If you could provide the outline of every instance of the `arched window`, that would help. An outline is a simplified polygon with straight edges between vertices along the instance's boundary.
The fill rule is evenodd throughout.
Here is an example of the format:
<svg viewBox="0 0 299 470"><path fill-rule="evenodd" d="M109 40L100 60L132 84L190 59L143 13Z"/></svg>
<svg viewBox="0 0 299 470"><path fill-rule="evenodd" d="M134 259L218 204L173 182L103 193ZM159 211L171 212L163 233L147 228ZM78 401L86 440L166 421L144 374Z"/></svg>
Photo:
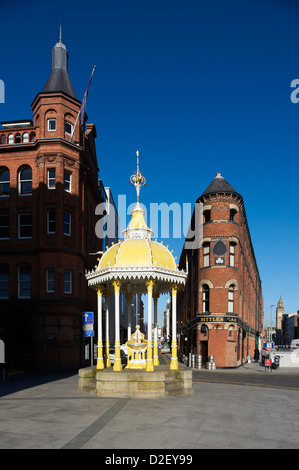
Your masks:
<svg viewBox="0 0 299 470"><path fill-rule="evenodd" d="M21 143L21 134L19 133L18 132L15 136L15 143Z"/></svg>
<svg viewBox="0 0 299 470"><path fill-rule="evenodd" d="M32 171L31 167L27 166L23 166L19 172L19 194L23 195L27 195L32 194Z"/></svg>
<svg viewBox="0 0 299 470"><path fill-rule="evenodd" d="M10 172L8 168L4 167L3 166L0 170L0 196L8 196L10 193Z"/></svg>
<svg viewBox="0 0 299 470"><path fill-rule="evenodd" d="M204 334L202 335L207 336L208 332L208 328L207 325L203 324L201 327L201 334Z"/></svg>
<svg viewBox="0 0 299 470"><path fill-rule="evenodd" d="M1 144L6 144L6 137L3 133L3 135L1 135Z"/></svg>
<svg viewBox="0 0 299 470"><path fill-rule="evenodd" d="M230 313L234 313L234 295L235 287L233 284L229 286L228 297L228 312Z"/></svg>
<svg viewBox="0 0 299 470"><path fill-rule="evenodd" d="M208 312L209 312L209 307L210 307L209 303L210 299L210 289L208 285L206 284L205 283L202 287L203 297L203 313Z"/></svg>
<svg viewBox="0 0 299 470"><path fill-rule="evenodd" d="M27 132L23 134L23 143L28 143L29 141L29 135Z"/></svg>
<svg viewBox="0 0 299 470"><path fill-rule="evenodd" d="M14 135L13 134L9 134L8 139L8 144L13 144L14 142Z"/></svg>
<svg viewBox="0 0 299 470"><path fill-rule="evenodd" d="M230 325L228 329L228 337L232 337L234 329L234 326L232 325Z"/></svg>

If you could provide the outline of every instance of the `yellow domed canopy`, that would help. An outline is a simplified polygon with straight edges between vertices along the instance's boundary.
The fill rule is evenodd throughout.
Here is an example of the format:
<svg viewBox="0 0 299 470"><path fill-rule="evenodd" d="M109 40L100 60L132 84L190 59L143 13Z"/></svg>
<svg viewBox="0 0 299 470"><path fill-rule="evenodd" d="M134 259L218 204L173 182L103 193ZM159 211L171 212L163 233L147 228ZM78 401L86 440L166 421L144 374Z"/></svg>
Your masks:
<svg viewBox="0 0 299 470"><path fill-rule="evenodd" d="M102 257L99 263L98 268L99 270L110 267L123 267L127 266L142 267L158 267L176 270L176 265L175 260L170 251L163 245L155 241L143 239L131 238L110 247Z"/></svg>

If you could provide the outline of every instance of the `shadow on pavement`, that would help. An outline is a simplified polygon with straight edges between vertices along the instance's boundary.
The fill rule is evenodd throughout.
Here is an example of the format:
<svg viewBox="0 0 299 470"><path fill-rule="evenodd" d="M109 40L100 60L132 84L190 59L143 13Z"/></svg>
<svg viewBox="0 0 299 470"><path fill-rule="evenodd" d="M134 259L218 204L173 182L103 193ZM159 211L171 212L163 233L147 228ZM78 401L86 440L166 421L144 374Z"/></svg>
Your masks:
<svg viewBox="0 0 299 470"><path fill-rule="evenodd" d="M0 382L0 397L6 396L6 395L27 389L33 387L56 381L77 375L79 371L72 371L57 373L41 373L29 374L22 377L18 377L13 379Z"/></svg>

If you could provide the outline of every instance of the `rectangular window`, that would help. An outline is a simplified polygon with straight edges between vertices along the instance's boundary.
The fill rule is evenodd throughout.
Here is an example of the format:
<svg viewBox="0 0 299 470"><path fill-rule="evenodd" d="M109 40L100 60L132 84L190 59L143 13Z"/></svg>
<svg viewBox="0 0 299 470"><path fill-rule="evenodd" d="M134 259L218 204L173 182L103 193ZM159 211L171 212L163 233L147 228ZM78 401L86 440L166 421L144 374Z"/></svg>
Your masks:
<svg viewBox="0 0 299 470"><path fill-rule="evenodd" d="M233 313L234 311L234 291L230 289L229 291L228 298L228 313Z"/></svg>
<svg viewBox="0 0 299 470"><path fill-rule="evenodd" d="M72 292L72 272L67 270L65 270L64 273L64 293L69 294L73 293Z"/></svg>
<svg viewBox="0 0 299 470"><path fill-rule="evenodd" d="M67 212L64 212L64 235L69 236L71 236L71 214Z"/></svg>
<svg viewBox="0 0 299 470"><path fill-rule="evenodd" d="M64 173L64 190L68 192L71 192L71 173L70 173L66 171Z"/></svg>
<svg viewBox="0 0 299 470"><path fill-rule="evenodd" d="M31 266L29 265L23 265L18 267L18 298L22 298L23 299L27 298L31 298Z"/></svg>
<svg viewBox="0 0 299 470"><path fill-rule="evenodd" d="M1 172L0 170L0 196L9 196L10 194L10 172L9 170L4 168Z"/></svg>
<svg viewBox="0 0 299 470"><path fill-rule="evenodd" d="M234 244L230 244L230 266L234 267L235 265L235 246Z"/></svg>
<svg viewBox="0 0 299 470"><path fill-rule="evenodd" d="M47 233L50 234L55 234L56 230L56 211L54 210L48 210L47 213Z"/></svg>
<svg viewBox="0 0 299 470"><path fill-rule="evenodd" d="M205 286L204 290L203 288L203 312L209 312L209 290L208 286Z"/></svg>
<svg viewBox="0 0 299 470"><path fill-rule="evenodd" d="M10 235L10 218L9 213L3 212L1 212L0 215L0 239L9 239Z"/></svg>
<svg viewBox="0 0 299 470"><path fill-rule="evenodd" d="M56 119L48 119L48 131L56 131Z"/></svg>
<svg viewBox="0 0 299 470"><path fill-rule="evenodd" d="M210 246L209 244L205 244L204 246L203 244L203 265L204 267L208 267L210 264Z"/></svg>
<svg viewBox="0 0 299 470"><path fill-rule="evenodd" d="M204 223L209 222L211 219L211 211L209 210L204 210L203 213Z"/></svg>
<svg viewBox="0 0 299 470"><path fill-rule="evenodd" d="M19 239L23 239L32 238L32 214L30 213L26 213L24 214L19 214L19 227L18 225L19 230L18 235Z"/></svg>
<svg viewBox="0 0 299 470"><path fill-rule="evenodd" d="M73 130L73 125L70 123L66 121L65 122L65 132L71 135Z"/></svg>
<svg viewBox="0 0 299 470"><path fill-rule="evenodd" d="M47 179L48 189L55 189L56 187L56 173L55 169L48 169L48 174Z"/></svg>
<svg viewBox="0 0 299 470"><path fill-rule="evenodd" d="M47 269L46 272L46 292L49 293L54 293L55 291L55 270L53 269Z"/></svg>
<svg viewBox="0 0 299 470"><path fill-rule="evenodd" d="M8 266L0 266L0 299L8 299L9 297L9 270Z"/></svg>

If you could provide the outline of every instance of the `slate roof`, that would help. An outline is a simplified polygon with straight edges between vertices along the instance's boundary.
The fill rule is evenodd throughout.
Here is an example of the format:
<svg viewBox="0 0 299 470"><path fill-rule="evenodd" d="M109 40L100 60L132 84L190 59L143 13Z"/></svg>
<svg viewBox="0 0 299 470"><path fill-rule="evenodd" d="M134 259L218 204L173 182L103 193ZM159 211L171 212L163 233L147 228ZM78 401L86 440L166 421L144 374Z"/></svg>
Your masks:
<svg viewBox="0 0 299 470"><path fill-rule="evenodd" d="M43 92L51 93L52 92L62 92L77 100L77 98L69 76L68 71L68 62L69 58L66 46L62 43L61 34L61 29L59 41L55 45L52 51L52 70L50 75L44 87Z"/></svg>
<svg viewBox="0 0 299 470"><path fill-rule="evenodd" d="M77 99L75 92L70 79L67 71L62 68L53 68L51 73L44 87L43 92L61 92L65 93L73 98Z"/></svg>
<svg viewBox="0 0 299 470"><path fill-rule="evenodd" d="M240 196L242 196L222 177L221 173L217 173L216 176L212 182L199 198L201 198L208 195L220 193L225 194L234 194Z"/></svg>

